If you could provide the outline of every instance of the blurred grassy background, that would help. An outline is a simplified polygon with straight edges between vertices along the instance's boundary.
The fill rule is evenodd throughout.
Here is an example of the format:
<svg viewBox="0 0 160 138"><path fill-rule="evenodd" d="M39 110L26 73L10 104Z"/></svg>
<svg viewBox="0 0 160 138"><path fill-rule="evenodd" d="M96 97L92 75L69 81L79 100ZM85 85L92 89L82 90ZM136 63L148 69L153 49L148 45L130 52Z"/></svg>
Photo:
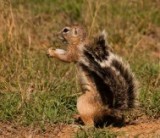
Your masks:
<svg viewBox="0 0 160 138"><path fill-rule="evenodd" d="M78 23L85 26L89 35L92 36L104 29L108 32L108 39L109 43L115 52L121 56L129 62L140 83L140 95L139 97L143 112L151 117L157 118L160 114L160 0L123 0L119 1L115 0L71 0L67 1L61 0L0 0L0 102L0 121L4 122L9 121L23 125L38 124L43 126L46 122L55 123L61 122L66 123L72 123L72 114L76 112L76 99L80 91L76 81L76 70L74 64L65 64L53 59L47 59L46 52L49 47L59 47L61 44L53 34L58 31L63 27L69 24ZM66 48L63 45L61 47Z"/></svg>

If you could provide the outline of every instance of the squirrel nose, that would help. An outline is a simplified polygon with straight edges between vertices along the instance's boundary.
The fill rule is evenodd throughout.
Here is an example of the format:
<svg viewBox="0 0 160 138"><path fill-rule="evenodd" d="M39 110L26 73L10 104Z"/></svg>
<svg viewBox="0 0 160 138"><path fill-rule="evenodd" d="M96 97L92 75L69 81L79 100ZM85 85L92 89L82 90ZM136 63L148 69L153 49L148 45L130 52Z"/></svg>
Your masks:
<svg viewBox="0 0 160 138"><path fill-rule="evenodd" d="M56 33L58 32L54 33L53 34L54 37L58 37L61 33L60 32Z"/></svg>

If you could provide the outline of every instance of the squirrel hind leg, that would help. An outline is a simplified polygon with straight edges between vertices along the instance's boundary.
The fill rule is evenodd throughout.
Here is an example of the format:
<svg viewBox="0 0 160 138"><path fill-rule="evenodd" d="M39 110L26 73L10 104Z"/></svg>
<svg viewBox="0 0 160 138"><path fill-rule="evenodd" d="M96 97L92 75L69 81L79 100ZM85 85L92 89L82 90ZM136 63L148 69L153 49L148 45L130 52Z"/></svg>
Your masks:
<svg viewBox="0 0 160 138"><path fill-rule="evenodd" d="M84 125L84 123L80 115L78 114L74 114L72 117L74 118L74 122L77 124Z"/></svg>
<svg viewBox="0 0 160 138"><path fill-rule="evenodd" d="M87 91L87 92L79 97L77 101L77 109L80 115L81 120L83 121L84 125L90 126L94 126L94 117L96 112L100 107L99 101L96 98L96 97L95 93L91 91Z"/></svg>
<svg viewBox="0 0 160 138"><path fill-rule="evenodd" d="M100 103L99 99L96 99L96 94L95 96L94 92L86 92L86 93L80 96L77 101L77 109L79 113L78 119L82 121L84 125L90 126L101 127L112 125L117 127L120 126L124 125L124 117L123 112L122 110L114 109L110 108L105 106Z"/></svg>
<svg viewBox="0 0 160 138"><path fill-rule="evenodd" d="M94 126L94 122L93 117L89 116L90 115L80 114L82 115L77 114L72 117L75 119L75 123L82 125L93 126Z"/></svg>

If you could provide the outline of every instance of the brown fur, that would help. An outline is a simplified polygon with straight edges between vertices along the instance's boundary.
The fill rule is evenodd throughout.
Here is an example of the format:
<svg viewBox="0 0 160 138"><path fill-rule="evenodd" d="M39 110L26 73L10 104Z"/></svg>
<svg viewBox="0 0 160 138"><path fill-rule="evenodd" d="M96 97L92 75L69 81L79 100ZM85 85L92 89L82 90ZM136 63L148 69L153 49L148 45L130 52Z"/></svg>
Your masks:
<svg viewBox="0 0 160 138"><path fill-rule="evenodd" d="M79 76L80 85L82 86L82 95L78 98L77 103L77 109L79 113L79 117L75 117L81 119L85 125L96 126L101 126L105 121L108 125L114 122L116 123L123 122L123 115L121 110L118 110L108 106L108 104L106 104L102 98L102 95L97 91L97 87L95 83L95 81L93 81L92 75L87 73L88 72L84 70L79 66L81 65L77 64ZM75 25L76 26L66 27L62 29L59 34L60 38L64 41L67 41L68 44L67 51L54 50L50 48L48 51L48 56L53 57L65 62L78 62L83 59L84 54L82 54L83 48L87 46L89 41L87 39L86 34L82 27ZM104 94L110 96L107 98L113 102L113 98L108 91L108 94L107 92Z"/></svg>
<svg viewBox="0 0 160 138"><path fill-rule="evenodd" d="M103 107L100 99L97 92L95 90L94 85L84 72L79 71L81 72L79 72L80 83L81 83L83 94L78 98L77 103L77 109L80 115L80 117L85 125L90 125L94 126L94 119L97 113L100 113L101 108ZM53 57L65 62L77 62L79 59L81 55L81 50L80 52L81 47L86 46L84 45L88 42L87 41L85 37L85 33L81 26L72 26L70 31L68 34L64 34L63 32L65 28L63 29L62 30L59 35L64 39L67 40L68 44L67 50L65 54L60 54L58 53L54 50L50 48L48 51L48 55L51 57ZM77 34L76 36L72 36L75 34L73 34L75 30L77 30ZM86 85L91 88L88 90L87 88L83 88ZM82 82L84 81L84 78L86 82Z"/></svg>

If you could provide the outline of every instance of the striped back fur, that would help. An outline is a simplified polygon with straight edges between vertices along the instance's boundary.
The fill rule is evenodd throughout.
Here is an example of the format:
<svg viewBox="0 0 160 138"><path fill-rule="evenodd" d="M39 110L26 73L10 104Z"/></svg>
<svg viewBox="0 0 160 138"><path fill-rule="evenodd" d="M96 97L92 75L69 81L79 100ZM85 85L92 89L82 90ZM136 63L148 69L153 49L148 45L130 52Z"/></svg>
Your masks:
<svg viewBox="0 0 160 138"><path fill-rule="evenodd" d="M95 38L94 42L86 46L84 50L83 51L83 55L80 60L79 62L79 66L81 67L83 71L87 72L95 84L98 91L101 97L102 101L104 105L108 105L110 108L121 109L123 110L134 107L136 92L136 85L134 77L130 70L129 66L128 65L123 63L122 59L111 52L106 44L105 36L106 35L102 34Z"/></svg>

